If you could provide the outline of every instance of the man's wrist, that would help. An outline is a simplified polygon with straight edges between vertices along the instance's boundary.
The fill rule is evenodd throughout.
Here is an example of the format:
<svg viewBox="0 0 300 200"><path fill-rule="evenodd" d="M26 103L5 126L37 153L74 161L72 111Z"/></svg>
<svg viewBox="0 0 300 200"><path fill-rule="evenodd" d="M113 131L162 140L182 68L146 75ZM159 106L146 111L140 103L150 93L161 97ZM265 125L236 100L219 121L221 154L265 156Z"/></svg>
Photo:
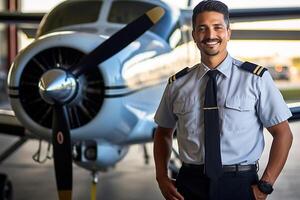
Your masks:
<svg viewBox="0 0 300 200"><path fill-rule="evenodd" d="M159 181L164 180L169 178L167 174L162 174L160 175L156 175L156 180Z"/></svg>

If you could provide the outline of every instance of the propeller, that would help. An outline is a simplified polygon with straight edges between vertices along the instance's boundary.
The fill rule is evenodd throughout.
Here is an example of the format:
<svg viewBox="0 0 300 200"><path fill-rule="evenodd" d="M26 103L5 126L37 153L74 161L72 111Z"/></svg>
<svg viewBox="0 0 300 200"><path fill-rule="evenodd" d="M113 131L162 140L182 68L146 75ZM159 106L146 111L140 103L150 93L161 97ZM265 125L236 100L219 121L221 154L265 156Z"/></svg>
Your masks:
<svg viewBox="0 0 300 200"><path fill-rule="evenodd" d="M52 128L53 133L52 135L54 162L58 195L60 200L72 200L72 152L69 121L66 111L66 106L76 95L78 87L76 79L88 70L116 54L154 25L164 14L164 10L160 7L155 7L144 14L113 35L80 60L79 63L72 66L67 70L60 68L55 68L48 71L43 74L39 82L39 91L41 96L46 102L52 106L53 113Z"/></svg>
<svg viewBox="0 0 300 200"><path fill-rule="evenodd" d="M116 33L97 47L91 52L82 58L79 63L71 67L71 71L74 76L77 77L87 71L90 67L94 67L114 55L120 51L125 47L135 40L154 25L164 14L164 10L160 7L155 7L138 18Z"/></svg>
<svg viewBox="0 0 300 200"><path fill-rule="evenodd" d="M53 152L56 181L58 191L59 199L62 200L72 200L72 154L69 122L65 104L75 96L77 84L75 79L72 75L67 73L67 71L58 68L50 70L43 74L39 82L39 91L42 98L48 103L52 105L52 134Z"/></svg>
<svg viewBox="0 0 300 200"><path fill-rule="evenodd" d="M54 105L53 114L53 120L52 124L53 132L52 139L53 143L53 147L54 163L56 175L56 182L58 191L59 199L62 200L67 200L72 199L72 163L71 144L70 133L66 110L65 106L58 105Z"/></svg>

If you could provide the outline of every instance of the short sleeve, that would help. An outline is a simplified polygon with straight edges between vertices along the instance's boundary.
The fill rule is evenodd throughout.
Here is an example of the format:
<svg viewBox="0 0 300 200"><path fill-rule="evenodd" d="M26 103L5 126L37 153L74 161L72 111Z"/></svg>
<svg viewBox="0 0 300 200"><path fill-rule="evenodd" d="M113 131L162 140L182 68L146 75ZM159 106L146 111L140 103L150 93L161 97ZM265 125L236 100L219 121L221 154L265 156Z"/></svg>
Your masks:
<svg viewBox="0 0 300 200"><path fill-rule="evenodd" d="M257 110L259 118L263 125L267 128L273 126L282 122L286 120L292 116L292 115L280 92L276 86L269 72L267 71L266 71L260 80L259 86L260 92L259 100L257 106Z"/></svg>
<svg viewBox="0 0 300 200"><path fill-rule="evenodd" d="M166 87L160 103L158 108L154 117L155 122L160 126L166 128L174 128L176 124L176 117L173 113L172 105L170 99L170 94L169 96L170 90L169 92L170 88L169 83Z"/></svg>

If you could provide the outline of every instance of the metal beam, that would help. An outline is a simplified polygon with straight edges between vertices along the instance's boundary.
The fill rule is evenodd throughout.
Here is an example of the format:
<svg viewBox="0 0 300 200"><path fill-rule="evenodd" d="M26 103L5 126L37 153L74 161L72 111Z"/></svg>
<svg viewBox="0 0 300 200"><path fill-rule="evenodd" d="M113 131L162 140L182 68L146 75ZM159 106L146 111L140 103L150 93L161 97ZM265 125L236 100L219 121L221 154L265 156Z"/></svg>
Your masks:
<svg viewBox="0 0 300 200"><path fill-rule="evenodd" d="M11 24L39 24L45 14L46 13L30 13L12 12L0 12L0 23Z"/></svg>
<svg viewBox="0 0 300 200"><path fill-rule="evenodd" d="M233 30L232 33L231 39L236 40L300 40L300 31L294 30L251 30Z"/></svg>
<svg viewBox="0 0 300 200"><path fill-rule="evenodd" d="M17 32L17 28L15 24L10 24L7 29L7 40L8 48L7 61L8 65L7 66L7 70L15 58L18 52L18 43ZM18 0L7 0L7 10L11 12L13 12L17 11L18 7Z"/></svg>
<svg viewBox="0 0 300 200"><path fill-rule="evenodd" d="M300 7L290 7L286 8L265 8L245 9L235 9L229 10L230 14L229 14L231 23L232 22L248 22L266 20L295 19L299 19L300 17Z"/></svg>

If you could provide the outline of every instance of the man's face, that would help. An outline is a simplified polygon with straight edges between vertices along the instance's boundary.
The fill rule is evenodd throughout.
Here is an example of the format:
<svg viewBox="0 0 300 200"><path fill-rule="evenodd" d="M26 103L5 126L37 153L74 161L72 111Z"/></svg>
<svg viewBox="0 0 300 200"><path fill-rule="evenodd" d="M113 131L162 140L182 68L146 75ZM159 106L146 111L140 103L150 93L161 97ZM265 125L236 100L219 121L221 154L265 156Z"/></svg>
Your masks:
<svg viewBox="0 0 300 200"><path fill-rule="evenodd" d="M206 11L197 15L194 29L192 33L194 41L196 42L197 46L201 52L201 56L209 56L226 55L227 53L226 46L227 48L227 43L230 39L231 31L226 25L223 14L218 12L210 11Z"/></svg>

